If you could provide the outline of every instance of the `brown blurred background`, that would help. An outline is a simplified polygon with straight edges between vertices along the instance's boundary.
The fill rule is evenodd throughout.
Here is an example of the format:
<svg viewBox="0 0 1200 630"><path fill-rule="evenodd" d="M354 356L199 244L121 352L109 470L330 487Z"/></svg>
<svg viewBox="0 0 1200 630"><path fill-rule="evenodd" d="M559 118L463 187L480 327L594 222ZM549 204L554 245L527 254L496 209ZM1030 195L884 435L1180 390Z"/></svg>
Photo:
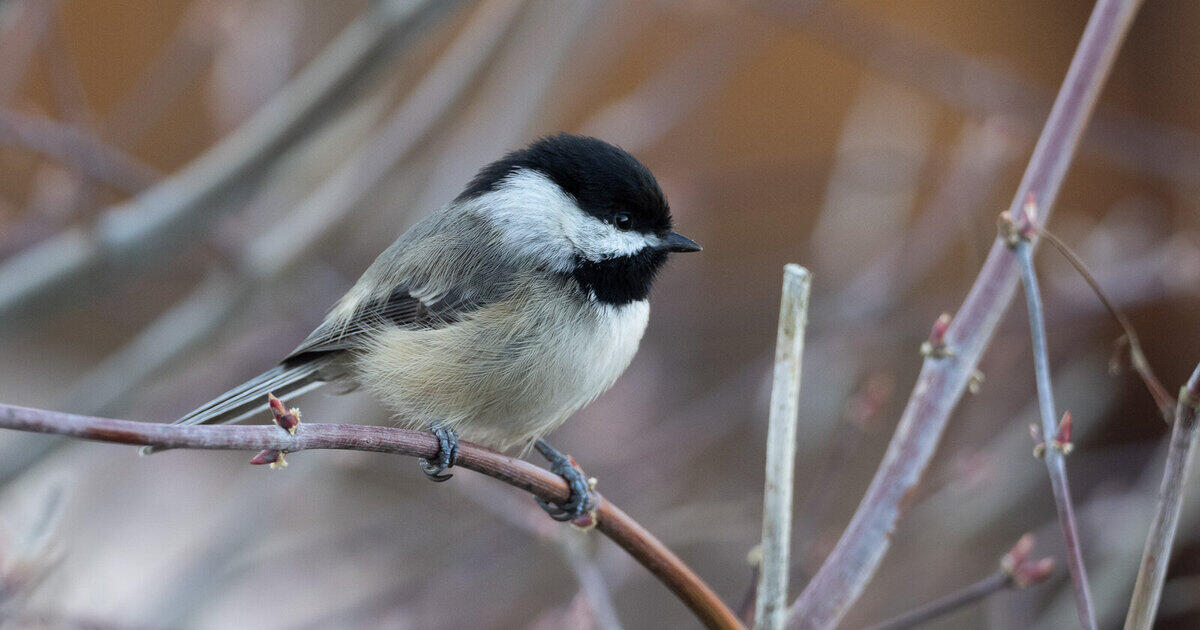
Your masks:
<svg viewBox="0 0 1200 630"><path fill-rule="evenodd" d="M705 245L704 254L673 261L656 287L650 327L635 362L614 388L551 437L600 481L600 490L654 532L735 605L751 585L746 553L759 539L768 374L783 263L800 262L816 275L803 385L792 591L797 593L834 543L875 470L920 365L917 349L937 315L960 304L992 239L1091 9L1085 0L829 2L537 1L330 3L310 0L111 2L0 2L0 279L0 401L115 417L170 420L269 366L295 346L381 249L422 214L451 199L479 166L543 133L566 130L597 135L635 152L658 175L682 231ZM22 579L6 605L12 627L608 627L603 598L628 628L692 627L687 609L608 541L551 526L528 497L467 472L434 486L405 458L337 452L302 452L283 473L247 466L248 453L173 452L142 459L130 448L0 433L0 568ZM1076 249L1141 332L1149 359L1172 392L1200 358L1200 46L1200 4L1183 0L1147 2L1125 44L1049 226ZM1028 435L1035 405L1025 308L1017 304L987 353L983 390L965 399L893 538L894 547L843 627L861 627L985 576L1022 532L1039 533L1038 554L1063 557L1049 487ZM1058 404L1075 415L1078 445L1068 462L1101 626L1114 627L1124 615L1161 470L1165 426L1140 381L1107 365L1119 330L1066 262L1048 249L1040 254ZM1064 570L1039 588L1000 594L930 627L1071 628L1076 618ZM1188 499L1161 611L1162 628L1200 624L1200 502ZM26 301L12 295L131 225L135 232L197 189L204 192L172 230L138 242ZM388 422L367 396L317 392L295 401L309 421ZM272 137L269 130L294 104L311 101L311 111ZM377 45L352 68L333 64L366 40ZM318 99L312 85L332 67L343 78ZM369 39L404 10L416 21ZM603 590L579 587L579 572L603 578Z"/></svg>

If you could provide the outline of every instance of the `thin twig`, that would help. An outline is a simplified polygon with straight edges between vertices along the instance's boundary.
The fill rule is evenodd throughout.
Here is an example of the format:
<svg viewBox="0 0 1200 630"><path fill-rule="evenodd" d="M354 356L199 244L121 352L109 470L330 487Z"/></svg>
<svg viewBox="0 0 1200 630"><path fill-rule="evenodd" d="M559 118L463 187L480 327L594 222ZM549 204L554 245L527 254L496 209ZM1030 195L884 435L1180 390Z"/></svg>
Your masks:
<svg viewBox="0 0 1200 630"><path fill-rule="evenodd" d="M784 271L767 439L761 552L762 558L756 599L754 628L761 630L778 630L783 628L786 616L790 554L793 478L804 336L807 320L811 277L807 269L793 264L787 264Z"/></svg>
<svg viewBox="0 0 1200 630"><path fill-rule="evenodd" d="M884 622L871 626L866 630L901 630L917 626L964 607L1002 590L1013 588L1022 589L1045 581L1053 571L1054 563L1052 558L1030 559L1029 554L1033 547L1034 539L1032 534L1025 534L1001 560L997 571L981 580Z"/></svg>
<svg viewBox="0 0 1200 630"><path fill-rule="evenodd" d="M953 354L940 357L927 357L888 450L853 518L831 554L790 609L789 627L811 629L835 627L870 580L890 545L889 537L900 515L900 502L919 480L945 428L949 415L962 395L1015 291L1018 273L1014 254L1003 239L996 239L971 290L944 337ZM1050 115L1010 208L1014 216L1032 191L1043 204L1043 220L1047 219L1087 120L1141 0L1100 0L1096 5Z"/></svg>
<svg viewBox="0 0 1200 630"><path fill-rule="evenodd" d="M19 312L34 312L47 301L70 293L77 299L82 291L95 290L117 275L113 271L152 268L153 262L196 240L197 228L212 225L221 212L238 207L230 198L261 180L269 164L285 150L316 129L368 82L391 56L428 32L429 24L450 12L459 2L433 2L429 0L392 0L372 4L362 15L343 30L314 61L237 130L172 177L147 190L129 202L109 208L99 217L94 234L72 229L19 254L0 267L0 320Z"/></svg>
<svg viewBox="0 0 1200 630"><path fill-rule="evenodd" d="M1020 238L1015 246L1021 270L1030 324L1042 433L1047 442L1043 451L1067 552L1067 561L1080 621L1084 628L1091 630L1096 628L1095 613L1085 567L1065 466L1064 448L1056 448L1051 442L1059 433L1051 380L1043 309L1033 262L1032 243Z"/></svg>
<svg viewBox="0 0 1200 630"><path fill-rule="evenodd" d="M1197 430L1198 418L1200 414L1200 365L1198 365L1185 386L1181 388L1154 519L1147 537L1130 606L1125 623L1125 630L1148 630L1153 624L1161 595L1172 546L1178 525L1184 497L1183 488L1188 476L1200 434Z"/></svg>
<svg viewBox="0 0 1200 630"><path fill-rule="evenodd" d="M221 425L187 426L99 418L0 404L0 428L68 436L87 440L175 449L272 451L291 453L307 450L327 449L375 452L429 458L435 457L438 449L437 439L430 433L388 427L313 423L300 424L293 434L267 425L245 426ZM597 495L597 528L626 551L660 580L710 628L743 628L735 615L693 571L643 527L610 502ZM482 447L462 442L456 465L497 479L550 501L565 501L570 493L562 478L536 466Z"/></svg>
<svg viewBox="0 0 1200 630"><path fill-rule="evenodd" d="M1163 416L1164 420L1170 423L1174 415L1175 401L1154 373L1143 351L1136 331L1128 317L1111 301L1094 276L1088 269L1080 257L1076 254L1059 238L1043 226L1039 226L1038 231L1076 270L1090 287L1106 309L1123 330L1123 342L1128 344L1131 364L1140 376Z"/></svg>
<svg viewBox="0 0 1200 630"><path fill-rule="evenodd" d="M900 630L914 627L964 607L1009 587L1011 583L1010 577L1002 572L998 571L979 581L953 592L892 619L869 627L868 630Z"/></svg>

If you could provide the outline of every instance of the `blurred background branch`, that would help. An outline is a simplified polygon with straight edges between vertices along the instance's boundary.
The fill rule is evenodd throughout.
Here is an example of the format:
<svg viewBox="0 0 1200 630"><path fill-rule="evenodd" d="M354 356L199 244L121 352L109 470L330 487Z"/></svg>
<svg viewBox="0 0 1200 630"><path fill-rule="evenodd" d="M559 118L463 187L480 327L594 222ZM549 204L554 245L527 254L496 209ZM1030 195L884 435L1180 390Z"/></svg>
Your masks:
<svg viewBox="0 0 1200 630"><path fill-rule="evenodd" d="M272 157L316 128L337 106L345 104L357 85L375 75L380 66L419 35L431 21L445 13L456 3L391 0L375 4L330 44L327 50L239 129L179 173L141 194L135 201L108 209L98 220L94 234L72 230L36 246L0 266L0 318L10 317L19 309L37 308L45 300L97 289L102 280L111 281L114 274L173 253L222 209L230 210L237 189L248 185L261 175Z"/></svg>

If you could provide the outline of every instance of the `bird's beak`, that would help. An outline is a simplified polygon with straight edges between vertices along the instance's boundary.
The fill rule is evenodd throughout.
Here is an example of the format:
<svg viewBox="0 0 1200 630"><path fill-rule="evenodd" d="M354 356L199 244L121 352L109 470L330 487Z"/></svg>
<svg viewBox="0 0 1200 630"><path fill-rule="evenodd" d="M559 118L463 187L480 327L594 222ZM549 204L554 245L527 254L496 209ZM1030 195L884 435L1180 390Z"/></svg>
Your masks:
<svg viewBox="0 0 1200 630"><path fill-rule="evenodd" d="M674 232L670 232L664 242L666 251L679 253L688 252L697 252L702 250L701 246L690 238Z"/></svg>

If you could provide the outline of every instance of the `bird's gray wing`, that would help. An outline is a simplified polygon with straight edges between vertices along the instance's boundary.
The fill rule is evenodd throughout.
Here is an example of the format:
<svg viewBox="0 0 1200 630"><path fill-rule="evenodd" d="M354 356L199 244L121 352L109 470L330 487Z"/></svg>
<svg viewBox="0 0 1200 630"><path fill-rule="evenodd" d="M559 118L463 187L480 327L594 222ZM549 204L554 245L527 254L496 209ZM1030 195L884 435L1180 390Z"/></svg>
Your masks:
<svg viewBox="0 0 1200 630"><path fill-rule="evenodd" d="M356 348L365 336L390 326L413 330L433 330L453 324L472 312L501 297L502 288L497 285L470 288L454 287L434 290L411 281L402 281L387 295L365 300L356 307L348 319L328 320L316 329L284 360L285 364L300 359L308 359L323 353Z"/></svg>
<svg viewBox="0 0 1200 630"><path fill-rule="evenodd" d="M285 363L322 354L358 348L367 336L385 328L395 326L411 330L433 330L453 324L482 307L505 298L519 270L493 248L479 246L497 241L490 223L448 208L424 218L399 238L377 258L329 316L285 359Z"/></svg>
<svg viewBox="0 0 1200 630"><path fill-rule="evenodd" d="M335 377L339 370L337 357L330 353L355 347L365 335L390 325L416 330L431 330L452 324L496 297L495 285L485 285L469 292L462 289L431 290L413 282L400 282L389 294L360 301L349 316L328 321L313 331L303 343L276 367L234 388L177 420L174 424L193 424L237 422L253 414L261 412L266 405L266 393L272 392L280 396L301 394Z"/></svg>

